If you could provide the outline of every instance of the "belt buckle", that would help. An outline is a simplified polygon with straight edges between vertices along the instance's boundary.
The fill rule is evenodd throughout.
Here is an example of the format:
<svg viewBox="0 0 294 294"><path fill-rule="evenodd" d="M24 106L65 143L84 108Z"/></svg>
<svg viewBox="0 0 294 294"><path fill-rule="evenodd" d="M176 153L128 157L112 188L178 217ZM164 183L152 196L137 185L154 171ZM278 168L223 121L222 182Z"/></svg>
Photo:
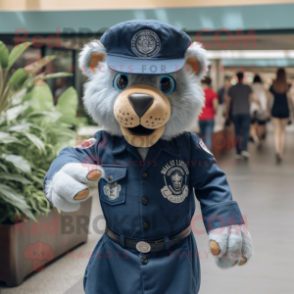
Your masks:
<svg viewBox="0 0 294 294"><path fill-rule="evenodd" d="M137 243L136 246L137 251L139 251L141 253L147 253L151 251L151 247L149 243L142 241L141 241Z"/></svg>

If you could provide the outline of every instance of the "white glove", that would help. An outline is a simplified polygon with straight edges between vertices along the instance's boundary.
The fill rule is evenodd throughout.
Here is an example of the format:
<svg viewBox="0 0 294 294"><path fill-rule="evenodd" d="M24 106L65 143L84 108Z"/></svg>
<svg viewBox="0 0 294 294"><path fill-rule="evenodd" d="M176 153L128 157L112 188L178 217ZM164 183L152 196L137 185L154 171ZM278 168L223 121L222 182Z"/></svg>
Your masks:
<svg viewBox="0 0 294 294"><path fill-rule="evenodd" d="M244 225L233 225L231 226L223 227L209 232L209 246L212 253L215 257L215 261L217 265L221 268L228 268L232 267L237 264L242 265L246 263L249 260L253 253L251 236L246 226Z"/></svg>
<svg viewBox="0 0 294 294"><path fill-rule="evenodd" d="M89 190L87 186L82 183L91 183L96 182L104 175L104 171L102 167L97 165L77 163L68 163L59 170L53 177L52 181L47 181L46 185L46 189L45 193L47 198L54 206L63 211L68 212L75 211L79 209L80 205L79 203L84 201L88 199L89 195Z"/></svg>

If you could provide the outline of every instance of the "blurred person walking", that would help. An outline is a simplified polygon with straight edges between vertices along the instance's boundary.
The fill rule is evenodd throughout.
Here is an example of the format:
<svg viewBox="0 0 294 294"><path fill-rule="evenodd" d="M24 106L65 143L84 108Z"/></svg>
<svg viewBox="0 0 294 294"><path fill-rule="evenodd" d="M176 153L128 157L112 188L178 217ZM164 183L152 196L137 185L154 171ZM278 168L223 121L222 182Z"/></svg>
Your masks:
<svg viewBox="0 0 294 294"><path fill-rule="evenodd" d="M228 92L231 87L232 86L231 81L232 78L229 76L225 76L224 79L224 86L218 90L218 94L219 104L222 105L224 115L225 117L226 109L226 98L228 94ZM226 120L225 125L226 126L230 126L230 124L232 120L232 107L230 107L229 117L230 118Z"/></svg>
<svg viewBox="0 0 294 294"><path fill-rule="evenodd" d="M258 100L260 104L252 102L250 106L251 120L251 128L250 133L252 138L254 142L259 144L259 147L261 147L261 143L265 135L265 129L266 123L269 117L267 109L269 97L269 93L265 89L260 76L259 75L255 75L251 89L252 87L254 97Z"/></svg>
<svg viewBox="0 0 294 294"><path fill-rule="evenodd" d="M214 124L215 124L214 117L217 111L218 107L218 96L211 88L211 82L212 82L211 78L207 77L206 77L201 81L205 96L205 105L202 109L202 111L199 117L199 125L201 133L201 137L203 140L206 146L211 150L212 150L212 143Z"/></svg>
<svg viewBox="0 0 294 294"><path fill-rule="evenodd" d="M287 83L287 79L285 70L281 67L277 72L277 76L270 88L270 92L272 93L273 97L273 101L272 105L271 110L272 121L274 126L274 140L276 156L276 159L278 163L282 161L284 152L286 133L286 125L288 124L290 116L290 109L287 95L289 91L290 87Z"/></svg>
<svg viewBox="0 0 294 294"><path fill-rule="evenodd" d="M240 159L243 157L247 160L250 156L247 150L247 145L249 137L250 125L251 118L250 117L250 101L256 103L260 106L260 102L254 98L252 90L250 86L243 84L243 80L244 76L242 72L237 73L238 83L230 88L226 100L226 119L229 120L229 113L232 106L232 113L233 121L235 128L236 159Z"/></svg>
<svg viewBox="0 0 294 294"><path fill-rule="evenodd" d="M225 102L225 98L228 94L228 92L231 86L232 86L231 81L231 77L229 76L225 76L224 79L224 86L219 89L217 95L218 93L218 98L220 106L221 105Z"/></svg>

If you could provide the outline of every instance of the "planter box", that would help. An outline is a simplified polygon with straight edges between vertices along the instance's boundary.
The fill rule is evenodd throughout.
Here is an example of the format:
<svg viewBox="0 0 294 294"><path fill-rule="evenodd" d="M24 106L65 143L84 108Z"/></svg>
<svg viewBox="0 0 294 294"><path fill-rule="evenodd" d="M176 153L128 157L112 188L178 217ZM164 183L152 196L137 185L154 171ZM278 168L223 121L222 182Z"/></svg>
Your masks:
<svg viewBox="0 0 294 294"><path fill-rule="evenodd" d="M51 210L48 216L37 216L38 223L28 220L25 222L12 225L0 225L0 281L5 282L9 286L16 286L22 283L25 277L34 272L44 270L44 266L61 255L69 251L78 245L87 242L89 220L91 208L92 198L81 203L81 208L76 212L59 214L55 207Z"/></svg>

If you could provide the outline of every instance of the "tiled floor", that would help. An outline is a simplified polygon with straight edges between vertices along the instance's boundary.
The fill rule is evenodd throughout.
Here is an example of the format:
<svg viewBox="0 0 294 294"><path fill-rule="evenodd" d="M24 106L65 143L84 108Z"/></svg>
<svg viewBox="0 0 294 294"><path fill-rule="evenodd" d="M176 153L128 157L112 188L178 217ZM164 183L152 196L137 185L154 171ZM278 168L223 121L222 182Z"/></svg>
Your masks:
<svg viewBox="0 0 294 294"><path fill-rule="evenodd" d="M246 266L225 270L217 268L210 254L206 257L208 251L206 234L196 236L201 259L202 275L202 283L200 293L207 294L223 293L230 294L241 294L256 293L261 294L294 293L292 249L294 241L293 230L294 195L293 191L294 183L294 133L289 133L287 137L286 155L283 163L279 167L275 163L274 153L272 145L272 139L269 135L267 143L259 153L254 145L250 145L251 158L248 162L244 162L240 165L235 165L234 154L230 152L218 162L220 166L226 172L233 192L234 198L240 205L243 215L246 215L254 244L255 255ZM70 259L65 256L48 266L45 271L34 275L28 279L18 288L3 288L1 294L82 294L82 277L88 261L88 253L92 251L101 235L91 230L88 243L74 250L75 259ZM97 194L94 198L92 210L92 221L98 215L102 214ZM105 222L100 221L98 227L102 230ZM198 222L197 228L202 229L203 225ZM199 205L195 214L200 214Z"/></svg>

